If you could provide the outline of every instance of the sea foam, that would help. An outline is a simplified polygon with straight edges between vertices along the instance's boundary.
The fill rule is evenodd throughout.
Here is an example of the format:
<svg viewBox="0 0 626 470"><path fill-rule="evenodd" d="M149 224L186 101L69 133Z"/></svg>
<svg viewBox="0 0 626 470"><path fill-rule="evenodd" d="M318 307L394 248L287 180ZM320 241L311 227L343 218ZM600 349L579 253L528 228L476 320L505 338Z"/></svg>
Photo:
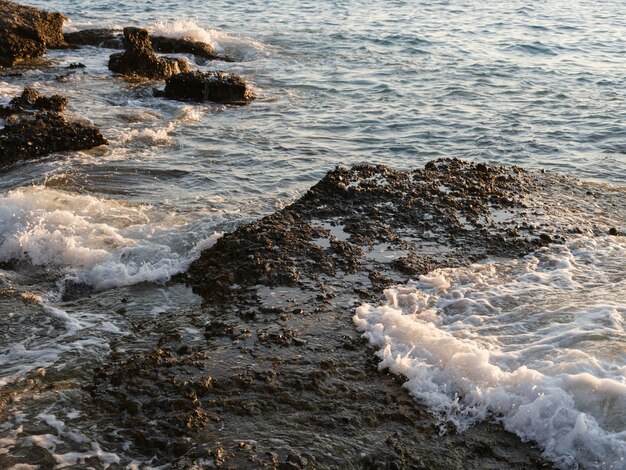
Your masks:
<svg viewBox="0 0 626 470"><path fill-rule="evenodd" d="M220 234L214 233L208 237L210 221L192 220L184 214L159 211L150 206L136 205L84 195L73 194L43 186L32 186L9 191L0 198L0 261L25 260L36 266L55 266L65 278L88 284L97 289L125 286L144 281L164 282L175 274L185 270L203 249L213 244Z"/></svg>
<svg viewBox="0 0 626 470"><path fill-rule="evenodd" d="M214 29L207 29L200 26L192 20L182 19L172 21L161 21L156 23L151 29L151 33L156 36L160 36L192 40L206 43L214 47L217 52L221 54L226 54L241 60L251 60L267 54L269 47L261 42L250 38L231 35Z"/></svg>
<svg viewBox="0 0 626 470"><path fill-rule="evenodd" d="M618 469L626 467L626 369L624 365L626 346L624 293L626 289L626 273L622 267L626 255L626 241L623 237L583 238L564 245L552 245L520 260L499 260L473 265L467 268L438 270L404 286L399 286L385 290L386 303L378 306L365 304L357 308L354 320L357 327L378 351L380 366L407 378L405 386L418 401L426 404L439 419L443 430L449 422L461 431L479 420L494 419L525 440L535 440L543 447L545 456L561 468Z"/></svg>

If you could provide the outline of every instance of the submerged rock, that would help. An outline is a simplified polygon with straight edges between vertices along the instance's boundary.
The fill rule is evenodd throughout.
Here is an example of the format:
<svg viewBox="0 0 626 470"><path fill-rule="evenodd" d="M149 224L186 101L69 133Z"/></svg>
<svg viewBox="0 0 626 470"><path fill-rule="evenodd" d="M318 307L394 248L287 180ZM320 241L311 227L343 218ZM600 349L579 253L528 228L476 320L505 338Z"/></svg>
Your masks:
<svg viewBox="0 0 626 470"><path fill-rule="evenodd" d="M204 73L197 71L177 74L167 78L165 90L161 92L154 93L170 99L199 102L210 101L231 104L245 104L255 97L246 82L240 77L236 75L213 71Z"/></svg>
<svg viewBox="0 0 626 470"><path fill-rule="evenodd" d="M63 37L62 28L64 17L59 13L50 13L31 7L23 6L11 1L0 0L0 66L12 66L21 61L43 56L48 48L62 48L67 46Z"/></svg>
<svg viewBox="0 0 626 470"><path fill-rule="evenodd" d="M106 48L117 49L124 49L123 36L121 30L103 28L101 29L88 29L64 34L64 39L69 45L76 46L85 46L87 45Z"/></svg>
<svg viewBox="0 0 626 470"><path fill-rule="evenodd" d="M182 59L168 58L160 58L155 55L150 40L148 30L132 27L128 27L124 29L124 40L125 52L111 55L108 64L110 70L124 75L137 76L153 79L162 79L178 73L189 71L189 67L186 61Z"/></svg>
<svg viewBox="0 0 626 470"><path fill-rule="evenodd" d="M53 152L86 150L101 145L109 144L96 127L70 122L60 115L53 113L41 113L32 118L24 118L10 124L0 131L0 164L9 164L19 160L39 157Z"/></svg>

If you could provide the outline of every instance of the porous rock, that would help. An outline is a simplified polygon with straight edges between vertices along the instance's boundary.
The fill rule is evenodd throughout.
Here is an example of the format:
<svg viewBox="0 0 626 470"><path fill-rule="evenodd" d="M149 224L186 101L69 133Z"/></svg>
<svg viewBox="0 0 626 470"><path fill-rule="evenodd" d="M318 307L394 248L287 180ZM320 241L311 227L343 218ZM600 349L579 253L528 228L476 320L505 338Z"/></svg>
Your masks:
<svg viewBox="0 0 626 470"><path fill-rule="evenodd" d="M209 101L232 104L241 104L246 103L253 99L254 95L245 81L240 77L234 74L213 71L207 72L201 72L197 71L178 74L172 76L167 79L165 90L161 94L167 98L179 100L200 102Z"/></svg>
<svg viewBox="0 0 626 470"><path fill-rule="evenodd" d="M109 59L109 69L119 74L131 76L138 76L153 79L164 79L174 74L189 71L189 67L186 61L182 59L156 57L147 30L133 27L128 27L124 29L124 40L125 52L121 53L112 54Z"/></svg>
<svg viewBox="0 0 626 470"><path fill-rule="evenodd" d="M10 67L22 61L43 56L48 48L63 48L67 46L64 39L62 29L64 18L62 14L46 12L32 7L23 6L11 1L0 0L0 66Z"/></svg>
<svg viewBox="0 0 626 470"><path fill-rule="evenodd" d="M0 130L0 164L9 164L22 159L34 158L55 152L85 150L108 143L97 128L79 123L69 122L61 115L54 113L39 113L33 119L25 118L6 125L4 129Z"/></svg>
<svg viewBox="0 0 626 470"><path fill-rule="evenodd" d="M26 87L23 92L22 95L11 100L10 105L12 107L17 111L25 109L29 109L47 111L59 113L63 112L66 108L68 103L68 99L60 95L54 95L47 97L30 87Z"/></svg>

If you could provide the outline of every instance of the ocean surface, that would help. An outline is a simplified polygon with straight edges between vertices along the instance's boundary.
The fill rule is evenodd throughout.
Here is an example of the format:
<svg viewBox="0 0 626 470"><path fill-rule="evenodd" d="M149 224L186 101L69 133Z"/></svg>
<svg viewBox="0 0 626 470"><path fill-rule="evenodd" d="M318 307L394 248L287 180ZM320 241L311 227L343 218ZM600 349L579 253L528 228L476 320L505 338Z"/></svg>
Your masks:
<svg viewBox="0 0 626 470"><path fill-rule="evenodd" d="M419 167L433 158L450 157L554 171L612 186L626 185L626 18L623 1L476 2L360 1L189 1L31 0L25 3L67 15L66 31L98 27L144 26L160 34L203 40L238 60L230 63L193 64L196 68L235 71L251 83L258 99L247 106L193 105L153 98L151 83L121 80L106 68L111 50L94 48L48 52L49 68L27 69L22 77L0 77L0 102L5 103L29 84L46 94L60 93L70 98L68 117L93 121L110 141L109 147L62 154L0 170L0 262L18 259L17 270L0 270L0 391L38 373L55 373L63 380L77 380L110 354L110 343L128 333L131 322L141 323L172 309L198 306L201 300L170 277L182 271L224 232L287 205L338 164L375 163L402 169ZM409 378L407 389L446 425L462 430L476 421L497 416L508 430L538 442L559 468L626 468L626 241L625 237L581 238L564 245L555 245L521 260L491 260L467 268L443 271L386 291L387 303L359 307L354 322L378 349L384 364ZM121 460L92 442L92 453L75 453L59 444L69 432L80 441L79 413L43 401L39 407L23 409L0 425L0 458L19 440L29 439L51 451L60 467L94 455L105 464ZM72 281L91 285L96 293L73 301L61 301L65 288ZM121 314L107 309L123 298L133 299ZM37 434L35 423L43 423L57 432ZM65 70L73 62L85 63L86 69Z"/></svg>

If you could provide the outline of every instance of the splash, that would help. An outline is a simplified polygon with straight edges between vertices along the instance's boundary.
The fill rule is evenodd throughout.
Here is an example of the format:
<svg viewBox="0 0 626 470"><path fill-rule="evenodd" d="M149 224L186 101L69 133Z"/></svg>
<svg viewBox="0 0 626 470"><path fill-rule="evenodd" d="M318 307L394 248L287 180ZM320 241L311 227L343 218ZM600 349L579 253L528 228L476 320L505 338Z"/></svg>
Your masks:
<svg viewBox="0 0 626 470"><path fill-rule="evenodd" d="M622 263L626 256L626 241L623 237L583 238L564 245L554 245L520 260L496 261L459 269L438 270L410 284L385 290L386 303L379 306L365 304L357 308L354 320L357 327L378 351L380 366L407 378L405 386L415 398L426 404L439 419L443 430L449 422L462 432L478 420L495 419L523 439L536 441L543 447L545 456L561 468L574 468L579 465L591 469L623 468L626 461L626 369L624 365L626 306L623 302L626 278Z"/></svg>

